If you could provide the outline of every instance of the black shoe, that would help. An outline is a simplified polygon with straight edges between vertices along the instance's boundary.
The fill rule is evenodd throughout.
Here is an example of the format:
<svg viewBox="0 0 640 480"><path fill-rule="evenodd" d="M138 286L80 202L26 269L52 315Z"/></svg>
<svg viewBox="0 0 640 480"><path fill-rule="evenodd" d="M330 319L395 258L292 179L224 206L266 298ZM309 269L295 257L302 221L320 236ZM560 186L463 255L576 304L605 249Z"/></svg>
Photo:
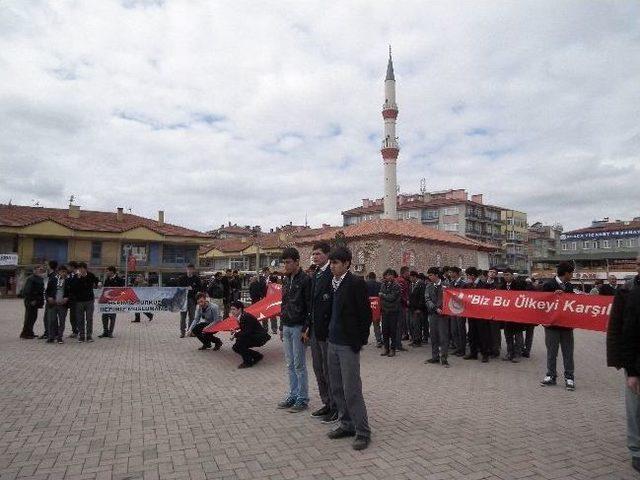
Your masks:
<svg viewBox="0 0 640 480"><path fill-rule="evenodd" d="M106 338L110 335L108 333L104 333L100 335L99 334L98 338Z"/></svg>
<svg viewBox="0 0 640 480"><path fill-rule="evenodd" d="M326 424L331 424L337 422L338 418L338 412L336 411L331 411L326 415L325 415L321 421L321 423Z"/></svg>
<svg viewBox="0 0 640 480"><path fill-rule="evenodd" d="M397 351L405 351L406 353L407 349L406 350L403 346L399 346L397 349Z"/></svg>
<svg viewBox="0 0 640 480"><path fill-rule="evenodd" d="M387 356L390 357L395 357L396 353L396 350L395 349L391 349Z"/></svg>
<svg viewBox="0 0 640 480"><path fill-rule="evenodd" d="M389 350L385 349L380 355L381 356L388 356L389 354Z"/></svg>
<svg viewBox="0 0 640 480"><path fill-rule="evenodd" d="M371 438L358 435L354 440L352 444L352 448L357 451L366 449L369 445L370 441L370 439Z"/></svg>
<svg viewBox="0 0 640 480"><path fill-rule="evenodd" d="M37 337L39 339L47 339L47 335L45 334L43 334Z"/></svg>
<svg viewBox="0 0 640 480"><path fill-rule="evenodd" d="M477 360L478 358L477 354L471 354L471 353L464 356L463 355L463 360Z"/></svg>
<svg viewBox="0 0 640 480"><path fill-rule="evenodd" d="M330 407L325 405L313 412L311 414L312 417L323 417L330 413L331 411Z"/></svg>
<svg viewBox="0 0 640 480"><path fill-rule="evenodd" d="M544 379L540 382L541 386L553 386L557 384L556 377L555 377L548 375L544 377Z"/></svg>
<svg viewBox="0 0 640 480"><path fill-rule="evenodd" d="M220 350L221 346L222 346L222 342L219 342L218 344L217 342L213 348L214 351Z"/></svg>
<svg viewBox="0 0 640 480"><path fill-rule="evenodd" d="M47 339L46 343L54 343L54 339Z"/></svg>
<svg viewBox="0 0 640 480"><path fill-rule="evenodd" d="M417 347L421 347L422 346L421 342L415 342L411 344L411 346L417 348Z"/></svg>
<svg viewBox="0 0 640 480"><path fill-rule="evenodd" d="M254 358L252 362L252 365L254 365L256 364L264 358L265 357L261 354L259 354L255 357ZM215 351L215 348L214 349Z"/></svg>
<svg viewBox="0 0 640 480"><path fill-rule="evenodd" d="M93 339L91 336L90 337L89 335L86 339L86 341L90 343L95 341Z"/></svg>
<svg viewBox="0 0 640 480"><path fill-rule="evenodd" d="M57 338L57 342L58 344L62 344L65 342L61 339L63 338L59 338L58 340Z"/></svg>
<svg viewBox="0 0 640 480"><path fill-rule="evenodd" d="M530 353L528 352L523 352L522 355L523 358L530 358Z"/></svg>
<svg viewBox="0 0 640 480"><path fill-rule="evenodd" d="M376 348L381 348L383 347L383 343L382 342L378 342L376 345Z"/></svg>
<svg viewBox="0 0 640 480"><path fill-rule="evenodd" d="M440 359L438 358L432 358L424 361L425 364L436 364L440 363Z"/></svg>
<svg viewBox="0 0 640 480"><path fill-rule="evenodd" d="M197 350L206 350L212 347L210 346L212 345L203 345Z"/></svg>
<svg viewBox="0 0 640 480"><path fill-rule="evenodd" d="M138 320L134 320L130 323L139 323L142 321Z"/></svg>
<svg viewBox="0 0 640 480"><path fill-rule="evenodd" d="M252 367L252 364L247 363L243 362L236 368L241 369L243 369Z"/></svg>
<svg viewBox="0 0 640 480"><path fill-rule="evenodd" d="M180 338L185 338L185 333L181 333L180 336Z"/></svg>
<svg viewBox="0 0 640 480"><path fill-rule="evenodd" d="M489 357L487 355L483 355L481 359L481 363L488 363L489 361Z"/></svg>
<svg viewBox="0 0 640 480"><path fill-rule="evenodd" d="M81 336L78 336L78 342L84 342L85 340L85 338Z"/></svg>
<svg viewBox="0 0 640 480"><path fill-rule="evenodd" d="M113 338L113 335L110 333L109 332L106 336L106 338Z"/></svg>
<svg viewBox="0 0 640 480"><path fill-rule="evenodd" d="M355 436L355 432L351 431L344 430L341 426L337 428L328 432L327 436L331 439L338 439Z"/></svg>
<svg viewBox="0 0 640 480"><path fill-rule="evenodd" d="M408 335L404 335L401 339L403 341L407 341L409 340L409 336Z"/></svg>
<svg viewBox="0 0 640 480"><path fill-rule="evenodd" d="M78 334L77 333L73 333L69 335L68 334L68 338L77 338Z"/></svg>
<svg viewBox="0 0 640 480"><path fill-rule="evenodd" d="M441 358L441 362L440 362L443 367L448 368L450 367L450 363L449 365L447 358Z"/></svg>
<svg viewBox="0 0 640 480"><path fill-rule="evenodd" d="M632 468L637 471L640 472L640 457L633 457L632 460Z"/></svg>

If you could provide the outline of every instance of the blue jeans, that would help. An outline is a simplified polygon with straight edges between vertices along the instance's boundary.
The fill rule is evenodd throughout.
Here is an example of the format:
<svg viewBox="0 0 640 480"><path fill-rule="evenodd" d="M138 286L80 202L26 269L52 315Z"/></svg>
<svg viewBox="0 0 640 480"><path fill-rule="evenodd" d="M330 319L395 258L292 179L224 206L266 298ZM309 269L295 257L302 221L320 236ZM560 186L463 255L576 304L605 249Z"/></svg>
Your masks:
<svg viewBox="0 0 640 480"><path fill-rule="evenodd" d="M282 326L283 332L284 350L289 379L289 392L287 398L293 400L298 404L308 404L309 400L308 391L308 379L306 365L306 348L301 339L302 329L302 325L298 326Z"/></svg>

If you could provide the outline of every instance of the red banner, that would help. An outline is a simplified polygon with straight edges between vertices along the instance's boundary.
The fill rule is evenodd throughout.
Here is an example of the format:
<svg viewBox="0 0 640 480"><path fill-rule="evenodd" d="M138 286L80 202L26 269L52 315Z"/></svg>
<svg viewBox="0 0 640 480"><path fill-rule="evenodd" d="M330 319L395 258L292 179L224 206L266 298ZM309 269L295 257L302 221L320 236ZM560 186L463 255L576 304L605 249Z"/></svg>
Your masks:
<svg viewBox="0 0 640 480"><path fill-rule="evenodd" d="M446 315L531 324L576 328L599 331L606 331L613 298L609 296L584 295L565 293L559 294L552 292L487 290L477 289L462 289L444 288L443 293L443 313Z"/></svg>
<svg viewBox="0 0 640 480"><path fill-rule="evenodd" d="M381 310L380 301L379 297L369 297L371 309L372 311L372 321L378 323L376 322L380 322L381 318Z"/></svg>

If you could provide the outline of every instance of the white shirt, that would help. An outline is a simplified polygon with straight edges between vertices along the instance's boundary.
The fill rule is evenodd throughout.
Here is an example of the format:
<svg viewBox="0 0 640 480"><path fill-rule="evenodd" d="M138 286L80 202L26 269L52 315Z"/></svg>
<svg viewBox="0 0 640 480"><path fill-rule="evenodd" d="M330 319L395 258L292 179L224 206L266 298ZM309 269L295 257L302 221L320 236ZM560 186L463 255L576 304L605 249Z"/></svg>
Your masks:
<svg viewBox="0 0 640 480"><path fill-rule="evenodd" d="M320 272L324 272L328 267L330 263L328 260L323 266L319 268L319 270Z"/></svg>
<svg viewBox="0 0 640 480"><path fill-rule="evenodd" d="M336 291L339 287L344 278L348 272L345 272L341 277L337 278L335 276L332 278L332 282L333 290Z"/></svg>

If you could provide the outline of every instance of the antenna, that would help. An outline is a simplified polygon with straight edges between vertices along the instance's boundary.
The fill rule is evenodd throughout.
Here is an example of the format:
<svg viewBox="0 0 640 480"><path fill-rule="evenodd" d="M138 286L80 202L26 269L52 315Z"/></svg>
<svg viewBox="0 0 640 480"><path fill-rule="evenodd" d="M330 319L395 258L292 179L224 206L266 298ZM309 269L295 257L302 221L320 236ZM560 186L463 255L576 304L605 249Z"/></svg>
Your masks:
<svg viewBox="0 0 640 480"><path fill-rule="evenodd" d="M426 178L422 177L420 181L420 192L423 196L424 195L427 193L426 182Z"/></svg>
<svg viewBox="0 0 640 480"><path fill-rule="evenodd" d="M72 205L75 199L75 196L72 194L69 199L69 205Z"/></svg>

